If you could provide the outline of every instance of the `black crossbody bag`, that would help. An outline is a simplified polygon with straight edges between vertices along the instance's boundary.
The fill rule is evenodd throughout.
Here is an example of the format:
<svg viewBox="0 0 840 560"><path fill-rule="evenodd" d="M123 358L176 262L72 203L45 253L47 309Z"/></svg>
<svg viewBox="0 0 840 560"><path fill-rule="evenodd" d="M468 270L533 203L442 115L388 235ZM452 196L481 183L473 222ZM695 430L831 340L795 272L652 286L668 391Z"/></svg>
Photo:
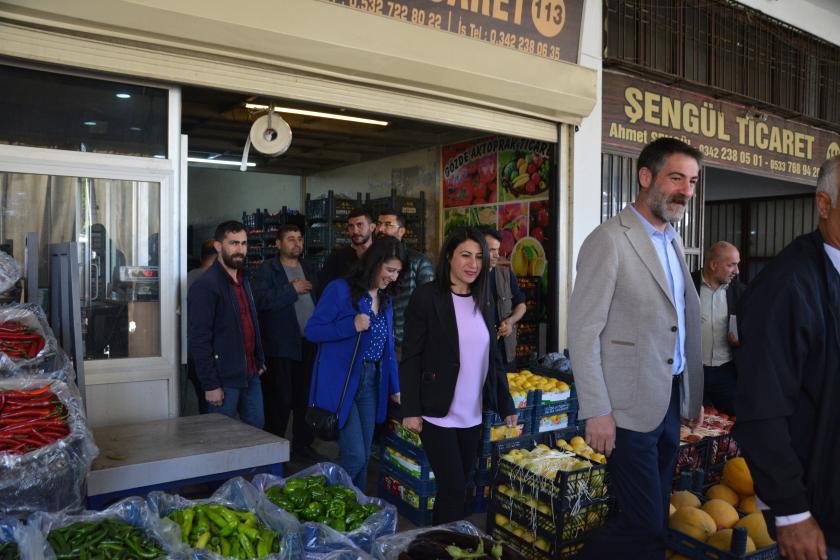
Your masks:
<svg viewBox="0 0 840 560"><path fill-rule="evenodd" d="M313 398L307 409L305 416L305 421L313 430L315 435L320 439L326 441L334 441L338 439L339 431L338 413L342 408L353 367L359 347L361 337L361 333L358 333L353 354L347 374L338 406L337 410L333 412L326 410L315 405L315 398L317 395L318 377L320 368L320 348L319 353L318 369L316 367L313 391Z"/></svg>

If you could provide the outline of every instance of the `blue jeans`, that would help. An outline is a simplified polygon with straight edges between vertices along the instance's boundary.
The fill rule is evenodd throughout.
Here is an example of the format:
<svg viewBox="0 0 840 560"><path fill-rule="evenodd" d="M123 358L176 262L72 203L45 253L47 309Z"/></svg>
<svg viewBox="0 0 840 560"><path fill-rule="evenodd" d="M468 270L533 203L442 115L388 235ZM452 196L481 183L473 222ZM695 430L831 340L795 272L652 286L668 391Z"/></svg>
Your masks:
<svg viewBox="0 0 840 560"><path fill-rule="evenodd" d="M365 492L367 484L367 471L374 432L378 398L378 391L380 372L380 363L363 362L358 390L351 404L348 418L344 426L339 432L339 464L351 477L355 486Z"/></svg>
<svg viewBox="0 0 840 560"><path fill-rule="evenodd" d="M241 421L260 429L264 427L264 418L263 401L260 377L254 373L249 380L247 388L240 388L222 387L225 395L221 406L217 406L207 403L207 413L220 413L233 418L238 414Z"/></svg>
<svg viewBox="0 0 840 560"><path fill-rule="evenodd" d="M828 547L827 551L829 560L840 560L840 548Z"/></svg>

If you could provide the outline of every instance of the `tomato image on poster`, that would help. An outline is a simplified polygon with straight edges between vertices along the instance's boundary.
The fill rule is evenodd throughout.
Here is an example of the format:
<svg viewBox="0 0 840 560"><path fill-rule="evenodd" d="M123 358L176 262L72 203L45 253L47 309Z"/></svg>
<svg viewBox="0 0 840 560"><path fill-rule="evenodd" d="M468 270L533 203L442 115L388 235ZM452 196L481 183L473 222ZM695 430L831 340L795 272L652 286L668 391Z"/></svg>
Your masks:
<svg viewBox="0 0 840 560"><path fill-rule="evenodd" d="M472 143L465 143L442 148L442 159L446 162L458 161L461 165L453 166L445 166L444 175L444 206L448 208L496 203L498 186L497 181L497 152L485 153L478 155L471 151Z"/></svg>

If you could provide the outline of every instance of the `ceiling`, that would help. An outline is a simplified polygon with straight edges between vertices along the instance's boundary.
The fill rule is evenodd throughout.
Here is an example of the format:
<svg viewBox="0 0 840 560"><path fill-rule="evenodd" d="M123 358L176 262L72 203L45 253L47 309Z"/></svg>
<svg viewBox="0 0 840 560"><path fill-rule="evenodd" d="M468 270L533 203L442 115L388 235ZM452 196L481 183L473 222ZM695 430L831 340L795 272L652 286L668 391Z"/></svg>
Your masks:
<svg viewBox="0 0 840 560"><path fill-rule="evenodd" d="M272 102L279 106L387 120L388 126L381 126L284 113L281 117L291 126L293 137L290 149L281 156L270 158L251 150L249 160L258 164L252 171L298 175L308 175L415 150L461 141L484 134L478 131L358 111L236 93L187 87L183 89L182 122L182 133L189 136L189 157L209 158L240 161L252 122L265 113L244 108L245 102L266 105Z"/></svg>

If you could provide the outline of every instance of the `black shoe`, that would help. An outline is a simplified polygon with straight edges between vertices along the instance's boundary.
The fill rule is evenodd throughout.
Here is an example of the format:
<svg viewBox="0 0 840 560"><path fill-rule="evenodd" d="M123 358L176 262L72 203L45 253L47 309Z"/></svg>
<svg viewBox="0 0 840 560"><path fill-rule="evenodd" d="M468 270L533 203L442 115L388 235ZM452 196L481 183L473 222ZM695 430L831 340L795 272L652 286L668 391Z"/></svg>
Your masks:
<svg viewBox="0 0 840 560"><path fill-rule="evenodd" d="M300 447L292 447L292 455L294 459L298 461L319 462L325 459L310 445Z"/></svg>

